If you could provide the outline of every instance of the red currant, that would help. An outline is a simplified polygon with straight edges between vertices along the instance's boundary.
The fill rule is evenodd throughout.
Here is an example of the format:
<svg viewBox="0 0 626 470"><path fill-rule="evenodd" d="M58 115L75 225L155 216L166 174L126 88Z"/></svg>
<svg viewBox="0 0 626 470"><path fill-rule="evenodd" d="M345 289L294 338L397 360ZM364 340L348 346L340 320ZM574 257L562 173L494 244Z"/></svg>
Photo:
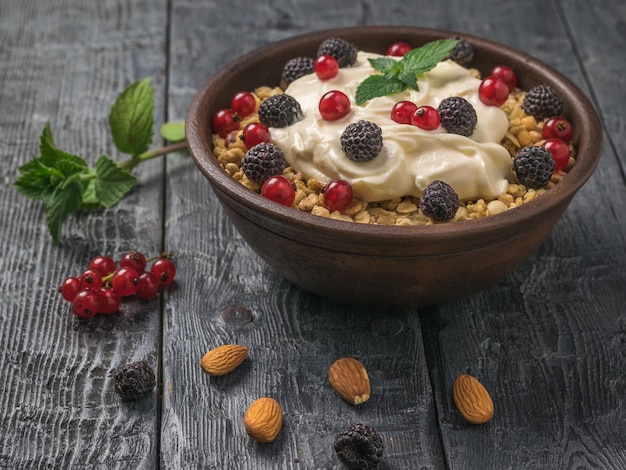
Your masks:
<svg viewBox="0 0 626 470"><path fill-rule="evenodd" d="M401 124L411 124L411 119L413 115L417 109L417 105L410 101L399 101L393 106L390 114L390 118L394 121Z"/></svg>
<svg viewBox="0 0 626 470"><path fill-rule="evenodd" d="M555 167L554 171L556 172L560 171L565 168L568 162L570 157L570 153L569 146L563 140L556 138L550 138L545 141L543 145L552 155L555 162Z"/></svg>
<svg viewBox="0 0 626 470"><path fill-rule="evenodd" d="M491 71L490 75L499 78L504 81L509 89L509 91L513 91L517 84L517 77L515 73L511 67L504 65L496 65Z"/></svg>
<svg viewBox="0 0 626 470"><path fill-rule="evenodd" d="M156 297L158 293L161 284L158 276L151 271L146 271L140 275L139 280L138 289L136 293L137 297L143 300L150 300Z"/></svg>
<svg viewBox="0 0 626 470"><path fill-rule="evenodd" d="M343 92L336 90L332 90L323 95L319 102L319 111L323 119L329 121L333 121L338 120L346 116L350 113L351 107L349 98Z"/></svg>
<svg viewBox="0 0 626 470"><path fill-rule="evenodd" d="M83 289L88 289L97 290L101 287L102 283L102 278L101 274L97 271L92 269L88 269L82 273L82 274L79 278L81 285Z"/></svg>
<svg viewBox="0 0 626 470"><path fill-rule="evenodd" d="M295 197L295 192L292 184L284 175L274 175L267 179L264 183L261 190L261 194L268 199L288 207L293 204Z"/></svg>
<svg viewBox="0 0 626 470"><path fill-rule="evenodd" d="M153 263L151 270L159 279L161 284L166 285L171 284L174 280L176 273L176 268L174 264L170 259L166 258L160 258Z"/></svg>
<svg viewBox="0 0 626 470"><path fill-rule="evenodd" d="M145 271L146 266L147 262L144 254L138 251L132 251L127 253L121 258L120 263L120 267L129 267L134 269L140 274Z"/></svg>
<svg viewBox="0 0 626 470"><path fill-rule="evenodd" d="M507 99L509 94L509 87L502 79L492 76L488 76L480 83L478 91L479 99L485 104L489 106L502 106Z"/></svg>
<svg viewBox="0 0 626 470"><path fill-rule="evenodd" d="M138 288L138 282L139 274L133 267L122 267L114 273L111 283L114 290L121 296L130 296L135 294Z"/></svg>
<svg viewBox="0 0 626 470"><path fill-rule="evenodd" d="M81 318L86 318L91 317L97 314L99 305L98 298L98 294L94 291L90 289L83 289L77 293L75 297L72 301L72 312L77 316Z"/></svg>
<svg viewBox="0 0 626 470"><path fill-rule="evenodd" d="M268 127L263 124L259 122L253 122L246 125L242 132L241 138L248 149L249 149L260 143L270 141L270 133Z"/></svg>
<svg viewBox="0 0 626 470"><path fill-rule="evenodd" d="M573 134L573 130L571 125L568 120L562 117L559 116L548 119L546 122L542 130L542 135L544 139L554 138L558 138L568 144L571 142Z"/></svg>
<svg viewBox="0 0 626 470"><path fill-rule="evenodd" d="M96 256L89 262L88 268L98 271L103 277L115 271L116 267L115 261L109 257L105 256Z"/></svg>
<svg viewBox="0 0 626 470"><path fill-rule="evenodd" d="M405 42L400 41L395 43L394 43L389 46L386 51L386 55L391 56L403 56L407 53L412 49L410 45Z"/></svg>
<svg viewBox="0 0 626 470"><path fill-rule="evenodd" d="M247 91L242 91L235 94L231 100L231 109L240 117L245 117L251 115L256 109L256 100L254 96L251 92Z"/></svg>
<svg viewBox="0 0 626 470"><path fill-rule="evenodd" d="M440 125L440 116L438 111L433 107L426 105L417 108L412 116L411 120L411 124L425 130L432 130L437 129Z"/></svg>
<svg viewBox="0 0 626 470"><path fill-rule="evenodd" d="M314 71L320 80L328 80L334 78L338 75L339 69L339 64L336 58L333 56L325 54L322 54L315 59L313 67L314 67Z"/></svg>
<svg viewBox="0 0 626 470"><path fill-rule="evenodd" d="M237 130L239 127L239 117L233 110L229 108L230 109L222 109L216 112L212 119L212 127L213 131L221 137L224 138L229 134L227 133Z"/></svg>
<svg viewBox="0 0 626 470"><path fill-rule="evenodd" d="M323 197L324 195L324 203L329 210L334 211L343 211L350 205L353 199L353 192L352 187L349 182L341 179L336 179L329 182L324 188Z"/></svg>
<svg viewBox="0 0 626 470"><path fill-rule="evenodd" d="M58 290L61 294L64 300L71 302L73 301L77 293L83 289L82 283L80 279L76 277L67 277L62 283Z"/></svg>
<svg viewBox="0 0 626 470"><path fill-rule="evenodd" d="M121 297L116 291L109 287L102 287L97 291L98 297L98 313L106 314L110 315L115 313L119 310L121 303Z"/></svg>

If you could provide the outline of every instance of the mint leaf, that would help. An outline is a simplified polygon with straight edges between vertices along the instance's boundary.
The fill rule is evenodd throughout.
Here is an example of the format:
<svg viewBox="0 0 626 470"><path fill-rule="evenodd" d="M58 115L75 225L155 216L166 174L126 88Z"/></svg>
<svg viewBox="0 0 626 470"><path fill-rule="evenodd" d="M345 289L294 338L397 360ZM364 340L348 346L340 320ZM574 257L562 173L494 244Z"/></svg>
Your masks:
<svg viewBox="0 0 626 470"><path fill-rule="evenodd" d="M109 123L114 144L121 152L133 155L138 155L147 151L152 139L152 134L154 107L154 99L150 76L132 84L121 93L112 107L109 116Z"/></svg>
<svg viewBox="0 0 626 470"><path fill-rule="evenodd" d="M94 187L96 199L105 207L111 207L121 200L126 193L136 184L136 177L132 175L127 171L122 169L111 159L103 155L97 160L95 169L96 173L95 185Z"/></svg>
<svg viewBox="0 0 626 470"><path fill-rule="evenodd" d="M397 65L399 61L390 57L379 57L381 58L368 59L368 60L373 68L386 74L394 69Z"/></svg>
<svg viewBox="0 0 626 470"><path fill-rule="evenodd" d="M424 73L432 69L441 61L450 54L458 42L458 40L450 39L443 39L431 42L410 51L405 55L401 61L404 65L404 69L408 72L416 74Z"/></svg>
<svg viewBox="0 0 626 470"><path fill-rule="evenodd" d="M96 178L89 180L87 184L83 187L82 203L78 210L86 211L90 211L104 208L97 196L95 188Z"/></svg>
<svg viewBox="0 0 626 470"><path fill-rule="evenodd" d="M47 123L40 137L40 144L41 162L46 166L59 169L66 177L88 168L87 164L81 157L70 154L57 148L53 138L51 129L49 123Z"/></svg>
<svg viewBox="0 0 626 470"><path fill-rule="evenodd" d="M180 122L167 122L162 125L160 129L160 134L162 137L170 142L181 142L185 140L185 125L184 120Z"/></svg>
<svg viewBox="0 0 626 470"><path fill-rule="evenodd" d="M359 86L356 91L355 98L356 103L359 105L371 99L392 94L406 90L406 85L398 79L390 79L385 76L379 75L372 75L364 80Z"/></svg>
<svg viewBox="0 0 626 470"><path fill-rule="evenodd" d="M21 174L14 183L13 186L20 194L32 199L45 199L53 192L55 187L62 181L59 174L55 170L48 168L41 163L41 159L34 157L31 161L19 168Z"/></svg>
<svg viewBox="0 0 626 470"><path fill-rule="evenodd" d="M398 79L408 87L413 89L415 90L419 90L417 80L417 75L407 70L403 70L401 74L399 75Z"/></svg>
<svg viewBox="0 0 626 470"><path fill-rule="evenodd" d="M388 57L383 57L369 60L372 67L384 75L373 75L365 79L357 88L355 98L356 104L361 104L371 99L403 91L408 87L418 90L417 76L434 68L439 62L447 57L459 41L454 39L442 39L428 43L421 47L409 51L402 59L398 60Z"/></svg>
<svg viewBox="0 0 626 470"><path fill-rule="evenodd" d="M82 202L83 186L75 179L70 179L57 186L52 194L46 199L46 218L49 231L55 243L59 240L62 226L69 216L78 209Z"/></svg>

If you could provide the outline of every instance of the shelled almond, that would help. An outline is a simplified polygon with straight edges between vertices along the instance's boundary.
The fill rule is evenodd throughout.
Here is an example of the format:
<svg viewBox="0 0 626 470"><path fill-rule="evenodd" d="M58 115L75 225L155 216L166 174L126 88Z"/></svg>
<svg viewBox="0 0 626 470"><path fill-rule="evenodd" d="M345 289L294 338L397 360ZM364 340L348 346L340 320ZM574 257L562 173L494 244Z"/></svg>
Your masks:
<svg viewBox="0 0 626 470"><path fill-rule="evenodd" d="M248 352L248 347L233 344L227 344L215 348L206 353L200 361L200 365L203 370L210 375L215 376L220 376L225 375L231 372L236 368L246 359Z"/></svg>

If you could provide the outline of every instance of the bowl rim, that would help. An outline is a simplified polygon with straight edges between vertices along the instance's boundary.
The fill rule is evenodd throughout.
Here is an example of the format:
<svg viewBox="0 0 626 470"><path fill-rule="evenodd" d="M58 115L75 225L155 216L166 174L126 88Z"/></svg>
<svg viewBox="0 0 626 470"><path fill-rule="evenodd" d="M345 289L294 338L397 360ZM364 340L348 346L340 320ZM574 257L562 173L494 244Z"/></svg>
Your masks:
<svg viewBox="0 0 626 470"><path fill-rule="evenodd" d="M301 229L310 230L333 237L341 235L356 240L375 237L400 242L418 239L444 242L461 234L468 237L479 236L532 223L537 217L567 203L591 176L600 159L602 146L602 127L595 108L584 94L568 77L540 60L509 46L487 39L451 30L410 26L392 26L378 25L326 29L289 37L257 48L229 62L203 84L192 98L185 119L185 129L188 146L193 160L214 188L243 206L250 207L277 221L298 224ZM244 65L272 53L295 47L294 45L323 40L332 36L345 36L349 41L352 36L365 33L371 34L420 35L437 38L461 37L477 47L491 54L506 55L508 60L540 75L550 75L546 80L558 90L572 115L586 115L581 128L577 129L576 162L565 178L536 200L501 213L466 221L414 226L398 226L355 223L322 217L281 205L265 198L243 186L224 171L212 154L210 137L205 137L210 126L210 119L201 112L208 105L207 97L213 87L237 73ZM272 86L278 84L261 84Z"/></svg>

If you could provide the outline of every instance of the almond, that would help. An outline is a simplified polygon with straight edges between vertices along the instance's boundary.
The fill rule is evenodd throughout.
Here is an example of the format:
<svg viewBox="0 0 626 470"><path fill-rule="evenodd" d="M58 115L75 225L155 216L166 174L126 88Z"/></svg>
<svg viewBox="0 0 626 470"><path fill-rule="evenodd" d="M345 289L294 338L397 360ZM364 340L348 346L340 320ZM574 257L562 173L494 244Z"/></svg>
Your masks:
<svg viewBox="0 0 626 470"><path fill-rule="evenodd" d="M331 386L348 402L355 405L361 404L365 402L369 399L371 392L371 388L369 378L365 367L357 360L353 358L340 358L330 366L328 375Z"/></svg>
<svg viewBox="0 0 626 470"><path fill-rule="evenodd" d="M243 420L246 431L254 440L264 443L271 442L277 437L282 425L282 410L277 401L269 397L263 397L254 401L245 412Z"/></svg>
<svg viewBox="0 0 626 470"><path fill-rule="evenodd" d="M453 399L462 416L469 422L473 424L482 424L486 423L492 419L494 411L494 406L491 398L485 387L474 377L469 375L463 374L458 377L455 382L453 388Z"/></svg>
<svg viewBox="0 0 626 470"><path fill-rule="evenodd" d="M215 348L206 353L201 360L200 364L203 370L207 373L214 376L221 376L231 372L243 362L247 356L248 348L246 347L234 344L227 344Z"/></svg>

